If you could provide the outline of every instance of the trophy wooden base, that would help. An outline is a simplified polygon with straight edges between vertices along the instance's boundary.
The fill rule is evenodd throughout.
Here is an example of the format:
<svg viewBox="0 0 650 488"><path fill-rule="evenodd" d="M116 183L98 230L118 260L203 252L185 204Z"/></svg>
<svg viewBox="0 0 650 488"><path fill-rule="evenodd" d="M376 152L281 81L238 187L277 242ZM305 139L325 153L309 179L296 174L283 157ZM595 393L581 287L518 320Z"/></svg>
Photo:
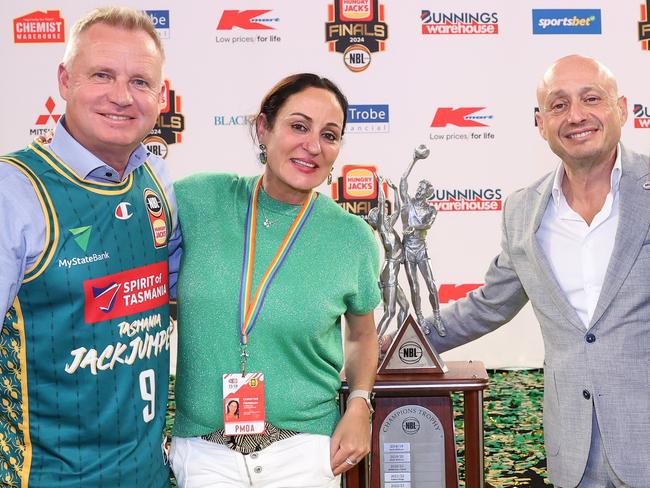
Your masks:
<svg viewBox="0 0 650 488"><path fill-rule="evenodd" d="M482 488L484 483L483 434L483 391L487 388L488 378L485 368L481 362L465 361L447 362L448 371L443 374L409 373L397 374L378 374L374 388L375 398L375 413L372 424L372 453L344 476L344 484L345 488L381 488L383 475L381 471L380 462L383 446L379 444L380 430L386 418L401 407L409 405L418 405L427 409L434 413L444 430L444 488L458 487L458 481L453 423L453 411L450 396L451 392L463 392L464 398L463 416L464 420L465 482L467 488ZM345 405L349 390L347 383L343 383L341 394L341 405Z"/></svg>

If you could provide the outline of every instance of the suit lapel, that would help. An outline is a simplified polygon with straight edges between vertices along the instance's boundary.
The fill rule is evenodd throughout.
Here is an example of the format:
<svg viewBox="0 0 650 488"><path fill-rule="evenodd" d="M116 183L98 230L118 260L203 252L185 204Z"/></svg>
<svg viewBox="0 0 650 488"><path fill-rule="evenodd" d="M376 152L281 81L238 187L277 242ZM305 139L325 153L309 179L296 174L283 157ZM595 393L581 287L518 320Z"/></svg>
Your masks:
<svg viewBox="0 0 650 488"><path fill-rule="evenodd" d="M528 225L525 231L526 240L525 249L531 263L548 294L552 298L561 314L575 327L584 332L585 327L576 312L566 298L557 281L546 256L538 242L535 234L539 228L551 195L554 173L551 173L547 178L543 179L537 187L529 191L526 205L525 218Z"/></svg>
<svg viewBox="0 0 650 488"><path fill-rule="evenodd" d="M622 174L619 189L619 219L614 246L608 266L600 296L589 327L594 326L611 303L634 264L650 227L650 191L642 188L648 173L647 163L641 157L635 157L622 148Z"/></svg>

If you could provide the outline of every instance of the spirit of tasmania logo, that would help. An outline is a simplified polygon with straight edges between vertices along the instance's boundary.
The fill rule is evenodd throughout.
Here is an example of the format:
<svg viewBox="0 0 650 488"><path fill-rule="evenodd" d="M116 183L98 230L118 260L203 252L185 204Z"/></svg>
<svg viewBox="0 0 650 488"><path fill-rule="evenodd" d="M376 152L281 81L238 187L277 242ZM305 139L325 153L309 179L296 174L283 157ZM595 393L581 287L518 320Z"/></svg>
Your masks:
<svg viewBox="0 0 650 488"><path fill-rule="evenodd" d="M644 4L641 5L640 21L638 24L638 36L641 46L643 50L650 50L650 22L648 17L650 10L650 0L646 0Z"/></svg>
<svg viewBox="0 0 650 488"><path fill-rule="evenodd" d="M326 41L329 47L329 51L342 53L345 65L353 72L359 72L368 68L371 60L371 53L385 50L385 42L388 36L388 27L384 20L384 5L379 4L379 0L335 0L333 4L328 5L328 21L326 25Z"/></svg>
<svg viewBox="0 0 650 488"><path fill-rule="evenodd" d="M429 35L463 35L486 34L498 34L499 30L498 17L496 12L475 12L445 13L426 10L421 10L421 17L422 25L421 30L422 34Z"/></svg>
<svg viewBox="0 0 650 488"><path fill-rule="evenodd" d="M640 104L634 104L633 108L634 118L634 128L641 128L650 129L650 108L647 107Z"/></svg>
<svg viewBox="0 0 650 488"><path fill-rule="evenodd" d="M126 316L146 311L164 305L168 302L168 264L166 260L156 263L98 278L87 280L83 283L85 299L84 314L85 322L89 324Z"/></svg>
<svg viewBox="0 0 650 488"><path fill-rule="evenodd" d="M184 117L181 111L181 97L171 89L169 80L165 80L164 84L165 88L165 92L166 106L162 109L155 126L143 142L150 152L159 157L166 158L168 151L168 145L174 144L182 142L182 133L184 130Z"/></svg>
<svg viewBox="0 0 650 488"><path fill-rule="evenodd" d="M331 184L332 198L345 210L351 213L365 218L373 207L378 206L378 186L375 174L377 170L376 166L368 165L346 165L342 167L342 176ZM388 185L384 184L383 188L385 196L387 195ZM390 202L386 199L387 210L390 214Z"/></svg>
<svg viewBox="0 0 650 488"><path fill-rule="evenodd" d="M36 11L13 20L14 36L14 43L63 43L65 40L65 27L64 20L60 15L60 10L49 10L45 12Z"/></svg>

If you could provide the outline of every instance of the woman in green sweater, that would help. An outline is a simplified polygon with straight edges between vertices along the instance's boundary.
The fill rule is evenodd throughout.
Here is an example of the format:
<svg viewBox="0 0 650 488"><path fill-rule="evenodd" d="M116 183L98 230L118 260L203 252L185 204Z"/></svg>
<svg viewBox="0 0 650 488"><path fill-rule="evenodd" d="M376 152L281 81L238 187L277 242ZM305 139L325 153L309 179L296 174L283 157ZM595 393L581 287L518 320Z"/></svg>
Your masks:
<svg viewBox="0 0 650 488"><path fill-rule="evenodd" d="M331 173L345 128L348 101L331 81L312 74L298 74L282 79L265 97L254 123L265 173L257 177L240 177L233 174L197 174L175 184L185 249L178 286L179 318L179 347L176 389L176 417L170 461L180 487L339 487L341 474L361 460L370 449L369 396L376 372L377 342L373 313L381 298L377 284L379 261L377 244L366 222L344 211L329 198L314 191ZM337 397L343 365L352 392L344 415L340 419ZM224 409L234 400L239 406L238 415L224 417ZM341 315L347 318L342 332Z"/></svg>

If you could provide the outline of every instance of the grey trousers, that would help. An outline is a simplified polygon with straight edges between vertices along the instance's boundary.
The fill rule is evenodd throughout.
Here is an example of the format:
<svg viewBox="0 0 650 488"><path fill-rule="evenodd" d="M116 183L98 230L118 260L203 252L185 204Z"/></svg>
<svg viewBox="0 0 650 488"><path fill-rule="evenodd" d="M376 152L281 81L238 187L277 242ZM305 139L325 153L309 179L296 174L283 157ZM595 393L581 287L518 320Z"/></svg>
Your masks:
<svg viewBox="0 0 650 488"><path fill-rule="evenodd" d="M594 408L592 419L592 433L589 457L583 476L577 488L628 488L629 486L619 479L609 463L606 454L602 441L595 410Z"/></svg>

